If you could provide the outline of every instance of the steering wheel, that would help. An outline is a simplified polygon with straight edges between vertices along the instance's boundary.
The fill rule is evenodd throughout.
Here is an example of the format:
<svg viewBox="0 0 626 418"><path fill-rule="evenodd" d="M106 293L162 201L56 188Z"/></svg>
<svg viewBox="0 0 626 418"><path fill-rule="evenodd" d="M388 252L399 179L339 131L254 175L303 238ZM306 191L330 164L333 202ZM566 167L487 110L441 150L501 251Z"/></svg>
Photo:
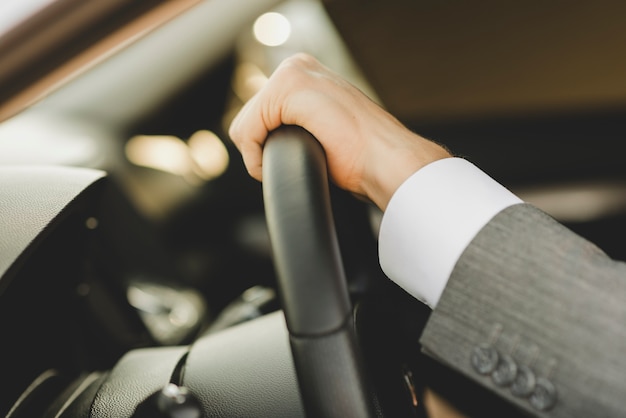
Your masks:
<svg viewBox="0 0 626 418"><path fill-rule="evenodd" d="M269 134L263 153L263 192L266 216L278 278L279 293L286 320L297 377L306 414L313 417L373 417L377 414L355 333L353 314L332 214L325 154L319 142L304 129L293 126L283 126Z"/></svg>

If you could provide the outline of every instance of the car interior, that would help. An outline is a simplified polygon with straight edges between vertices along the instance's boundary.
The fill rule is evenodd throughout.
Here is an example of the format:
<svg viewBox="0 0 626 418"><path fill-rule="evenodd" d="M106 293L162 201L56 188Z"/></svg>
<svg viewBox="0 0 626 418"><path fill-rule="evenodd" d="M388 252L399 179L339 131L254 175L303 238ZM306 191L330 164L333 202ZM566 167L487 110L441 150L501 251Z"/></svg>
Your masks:
<svg viewBox="0 0 626 418"><path fill-rule="evenodd" d="M227 130L231 119L285 57L305 51L348 79L414 131L446 145L454 154L467 158L526 201L533 203L619 260L626 259L626 251L616 231L626 228L626 172L621 154L626 106L626 56L621 52L626 41L625 4L523 2L519 3L410 0L187 0L138 2L118 0L94 6L75 0L46 1L7 31L0 26L0 251L0 415L8 418L59 417L297 417L358 416L443 418L526 415L420 351L419 337L431 310L386 278L377 261L377 232L383 213L375 206L340 189L327 180L323 155L307 133L295 128L278 131L263 156L276 175L262 184L249 177ZM315 289L298 278L316 278Z"/></svg>

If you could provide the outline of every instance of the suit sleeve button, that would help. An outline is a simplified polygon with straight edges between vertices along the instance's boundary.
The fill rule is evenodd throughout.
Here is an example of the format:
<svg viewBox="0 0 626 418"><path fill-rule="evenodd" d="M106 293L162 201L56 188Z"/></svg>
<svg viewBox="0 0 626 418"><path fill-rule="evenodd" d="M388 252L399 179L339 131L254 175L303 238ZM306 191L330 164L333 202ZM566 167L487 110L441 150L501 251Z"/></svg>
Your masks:
<svg viewBox="0 0 626 418"><path fill-rule="evenodd" d="M471 357L471 363L475 371L483 375L487 375L493 372L498 364L499 359L499 355L497 351L493 347L486 345L481 345L474 348Z"/></svg>
<svg viewBox="0 0 626 418"><path fill-rule="evenodd" d="M533 392L529 399L532 406L538 410L543 411L547 410L551 408L555 405L557 398L557 394L556 389L552 382L547 379L542 377L538 378Z"/></svg>
<svg viewBox="0 0 626 418"><path fill-rule="evenodd" d="M510 388L511 392L514 396L521 397L526 397L530 396L533 392L535 388L536 383L536 379L535 375L529 367L522 365L518 367L517 374Z"/></svg>
<svg viewBox="0 0 626 418"><path fill-rule="evenodd" d="M518 368L517 364L514 360L510 355L505 354L501 356L497 366L491 376L493 381L497 386L504 387L511 385L515 379L517 372Z"/></svg>

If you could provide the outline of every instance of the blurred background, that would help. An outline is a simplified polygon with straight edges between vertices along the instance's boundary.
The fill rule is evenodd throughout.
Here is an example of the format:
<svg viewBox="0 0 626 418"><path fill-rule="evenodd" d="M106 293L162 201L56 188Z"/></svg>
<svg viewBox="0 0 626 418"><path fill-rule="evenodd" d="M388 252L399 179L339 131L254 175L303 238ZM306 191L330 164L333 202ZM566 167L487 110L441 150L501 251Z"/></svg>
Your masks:
<svg viewBox="0 0 626 418"><path fill-rule="evenodd" d="M99 253L106 267L90 286L77 286L81 292L112 280L121 285L123 304L137 315L154 344L176 344L277 308L274 270L264 216L261 185L248 176L226 130L240 108L264 83L281 60L296 52L308 52L345 77L416 132L447 145L455 154L466 157L508 188L598 244L613 257L626 260L626 248L619 233L626 229L626 166L622 155L626 109L626 24L626 2L527 1L523 2L436 0L201 0L83 2L75 0L33 0L3 3L0 8L0 166L58 165L105 170L115 186L103 203L101 216L88 218L87 229L98 231ZM368 203L356 205L340 194L336 197L346 268L356 287L361 276L377 275L376 241L381 212ZM125 313L114 327L109 321L118 307L101 300L95 313L107 339L117 341L116 353L147 341L142 336L124 334Z"/></svg>
<svg viewBox="0 0 626 418"><path fill-rule="evenodd" d="M552 2L530 1L512 4L489 0L474 4L459 1L401 0L252 0L234 4L228 0L153 2L112 26L93 23L76 28L65 12L74 8L84 14L82 2L44 0L3 4L0 51L7 57L0 79L5 81L0 112L5 119L0 125L0 165L53 164L103 169L114 179L134 216L150 231L147 240L159 242L164 253L173 256L183 282L201 290L215 314L253 285L274 286L274 275L259 183L249 178L226 132L235 113L264 83L281 60L296 52L308 52L349 80L415 131L447 145L455 154L468 158L511 190L594 241L614 257L626 259L626 248L615 231L624 229L626 218L626 169L620 152L625 137L626 75L626 28L622 21L626 5L619 2ZM80 57L101 49L107 51L87 65L73 67L34 94L24 82L57 74L49 55L41 53L11 79L10 67L20 56L10 54L29 31L39 36L45 23L56 33L54 56ZM369 233L374 241L382 213L372 206L368 207ZM25 110L13 113L8 104L24 104ZM128 258L145 259L138 251Z"/></svg>

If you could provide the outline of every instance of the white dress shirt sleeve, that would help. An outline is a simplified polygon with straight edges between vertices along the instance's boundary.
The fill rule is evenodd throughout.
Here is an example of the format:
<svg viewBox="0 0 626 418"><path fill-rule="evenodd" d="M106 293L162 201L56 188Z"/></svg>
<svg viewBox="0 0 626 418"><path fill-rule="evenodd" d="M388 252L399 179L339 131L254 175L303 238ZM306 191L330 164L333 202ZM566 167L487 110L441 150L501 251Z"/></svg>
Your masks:
<svg viewBox="0 0 626 418"><path fill-rule="evenodd" d="M415 173L402 184L392 197L382 218L379 234L379 256L381 266L386 275L413 296L434 308L458 259L474 237L497 213L514 204L523 203L520 199L467 160L459 158L447 158L429 164Z"/></svg>

